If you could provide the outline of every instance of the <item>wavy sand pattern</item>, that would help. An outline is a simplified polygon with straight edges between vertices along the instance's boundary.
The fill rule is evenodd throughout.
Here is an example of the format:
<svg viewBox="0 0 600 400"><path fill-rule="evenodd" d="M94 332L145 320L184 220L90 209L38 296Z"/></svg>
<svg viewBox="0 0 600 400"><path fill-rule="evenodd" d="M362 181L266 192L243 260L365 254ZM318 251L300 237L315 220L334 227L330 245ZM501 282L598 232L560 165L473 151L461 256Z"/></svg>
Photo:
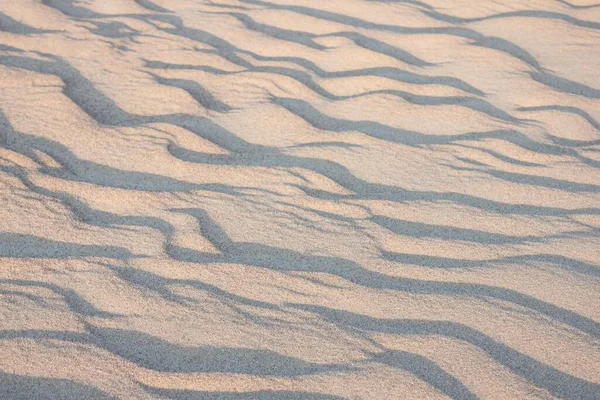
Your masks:
<svg viewBox="0 0 600 400"><path fill-rule="evenodd" d="M0 8L0 399L419 399L424 398L485 399L547 398L600 399L600 17L600 4L589 0L473 1L395 0L3 0Z"/></svg>

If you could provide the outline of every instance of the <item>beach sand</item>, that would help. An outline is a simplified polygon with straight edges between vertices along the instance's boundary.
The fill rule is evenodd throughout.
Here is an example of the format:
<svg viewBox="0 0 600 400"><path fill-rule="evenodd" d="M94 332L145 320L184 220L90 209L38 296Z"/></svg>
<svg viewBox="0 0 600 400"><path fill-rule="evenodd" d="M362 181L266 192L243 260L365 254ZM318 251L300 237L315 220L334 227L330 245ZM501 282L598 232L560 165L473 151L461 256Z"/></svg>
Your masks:
<svg viewBox="0 0 600 400"><path fill-rule="evenodd" d="M0 8L0 399L522 399L600 399L600 4L591 0L474 1L394 0L2 0Z"/></svg>

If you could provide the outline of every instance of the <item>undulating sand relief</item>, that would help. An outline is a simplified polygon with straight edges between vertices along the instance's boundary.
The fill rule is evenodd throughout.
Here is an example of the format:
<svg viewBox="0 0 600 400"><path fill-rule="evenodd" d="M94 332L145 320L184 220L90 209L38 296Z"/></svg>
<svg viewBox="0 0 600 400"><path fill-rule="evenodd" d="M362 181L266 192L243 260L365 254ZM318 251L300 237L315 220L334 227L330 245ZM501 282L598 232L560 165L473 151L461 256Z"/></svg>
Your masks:
<svg viewBox="0 0 600 400"><path fill-rule="evenodd" d="M0 399L508 399L535 398L600 399L600 4L590 0L422 0L0 0Z"/></svg>

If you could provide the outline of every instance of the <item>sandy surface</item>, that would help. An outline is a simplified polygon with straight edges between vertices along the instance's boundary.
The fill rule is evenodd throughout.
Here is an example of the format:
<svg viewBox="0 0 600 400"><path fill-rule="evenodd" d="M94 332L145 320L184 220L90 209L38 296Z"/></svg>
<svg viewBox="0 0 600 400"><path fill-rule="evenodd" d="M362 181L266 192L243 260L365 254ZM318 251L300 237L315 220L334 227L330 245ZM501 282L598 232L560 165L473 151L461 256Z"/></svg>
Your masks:
<svg viewBox="0 0 600 400"><path fill-rule="evenodd" d="M0 399L418 399L427 398L484 399L551 398L600 399L600 5L591 0L474 1L399 0L1 0L0 9Z"/></svg>

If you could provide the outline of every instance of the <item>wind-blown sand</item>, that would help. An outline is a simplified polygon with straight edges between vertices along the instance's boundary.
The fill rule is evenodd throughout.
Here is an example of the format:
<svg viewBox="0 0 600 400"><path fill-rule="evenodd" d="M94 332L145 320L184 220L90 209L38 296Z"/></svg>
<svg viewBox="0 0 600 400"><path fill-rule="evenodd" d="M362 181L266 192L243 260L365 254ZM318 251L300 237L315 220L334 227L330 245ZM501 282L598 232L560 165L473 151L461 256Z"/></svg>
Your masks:
<svg viewBox="0 0 600 400"><path fill-rule="evenodd" d="M600 4L584 0L480 1L388 0L2 0L0 4L0 399L420 399L424 398L489 399L544 398L600 399Z"/></svg>

